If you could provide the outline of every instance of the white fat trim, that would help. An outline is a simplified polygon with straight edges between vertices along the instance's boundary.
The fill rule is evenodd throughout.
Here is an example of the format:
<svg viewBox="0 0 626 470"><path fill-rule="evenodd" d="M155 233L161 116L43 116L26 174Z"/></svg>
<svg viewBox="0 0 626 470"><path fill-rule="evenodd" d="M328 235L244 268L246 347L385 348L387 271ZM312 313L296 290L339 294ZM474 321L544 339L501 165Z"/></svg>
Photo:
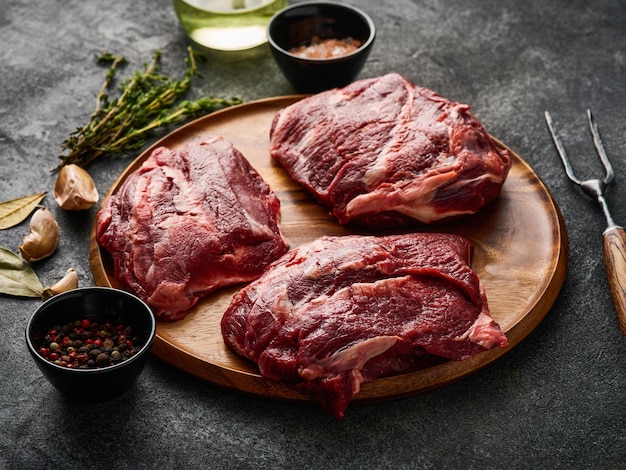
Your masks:
<svg viewBox="0 0 626 470"><path fill-rule="evenodd" d="M299 370L299 375L306 380L313 380L328 374L333 375L339 372L350 370L361 370L367 361L383 353L393 346L400 338L397 336L379 336L359 342L328 357L323 359L318 359L313 363Z"/></svg>
<svg viewBox="0 0 626 470"><path fill-rule="evenodd" d="M481 346L486 349L496 346L500 346L504 340L506 342L505 336L498 328L492 317L488 313L484 307L476 320L464 334L456 338L458 340L463 340L468 339L472 342Z"/></svg>

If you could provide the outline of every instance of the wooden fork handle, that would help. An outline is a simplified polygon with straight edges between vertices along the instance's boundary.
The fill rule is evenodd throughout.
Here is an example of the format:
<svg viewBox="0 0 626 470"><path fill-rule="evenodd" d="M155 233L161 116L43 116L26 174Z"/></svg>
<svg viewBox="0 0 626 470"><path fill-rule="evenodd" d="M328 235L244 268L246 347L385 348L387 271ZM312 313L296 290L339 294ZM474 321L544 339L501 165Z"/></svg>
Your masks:
<svg viewBox="0 0 626 470"><path fill-rule="evenodd" d="M626 338L626 230L622 227L614 226L606 229L603 235L603 240L604 262L610 289L622 333Z"/></svg>

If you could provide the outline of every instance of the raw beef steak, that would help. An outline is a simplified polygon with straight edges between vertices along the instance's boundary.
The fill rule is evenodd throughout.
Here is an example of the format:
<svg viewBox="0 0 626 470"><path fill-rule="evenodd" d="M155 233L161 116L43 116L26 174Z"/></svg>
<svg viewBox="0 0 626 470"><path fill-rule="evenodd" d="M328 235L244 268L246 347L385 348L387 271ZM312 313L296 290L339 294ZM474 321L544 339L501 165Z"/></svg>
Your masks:
<svg viewBox="0 0 626 470"><path fill-rule="evenodd" d="M264 275L241 290L226 311L221 323L224 340L233 350L257 363L262 375L270 379L293 382L308 390L337 418L342 418L349 403L363 382L416 369L432 363L433 358L463 360L494 346L505 347L508 339L490 316L486 297L480 281L469 265L473 245L466 239L457 235L415 233L380 237L353 235L338 237L323 237L289 252L270 266Z"/></svg>
<svg viewBox="0 0 626 470"><path fill-rule="evenodd" d="M419 87L400 75L393 73L377 78L360 80L344 88L331 90L304 99L278 112L273 121L270 133L271 155L282 164L292 178L309 190L343 225L352 222L372 226L409 224L417 221L428 223L454 216L475 213L499 194L511 165L508 152L495 146L478 120L469 112L470 106L452 102L425 88Z"/></svg>
<svg viewBox="0 0 626 470"><path fill-rule="evenodd" d="M250 281L260 276L269 263L277 259L289 249L278 226L280 206L279 200L241 153L228 142L219 137L207 142L190 145L177 152L164 147L156 148L139 169L128 177L116 193L109 198L97 215L97 241L111 254L114 264L114 277L149 304L159 319L169 321L182 319L199 298L221 287Z"/></svg>

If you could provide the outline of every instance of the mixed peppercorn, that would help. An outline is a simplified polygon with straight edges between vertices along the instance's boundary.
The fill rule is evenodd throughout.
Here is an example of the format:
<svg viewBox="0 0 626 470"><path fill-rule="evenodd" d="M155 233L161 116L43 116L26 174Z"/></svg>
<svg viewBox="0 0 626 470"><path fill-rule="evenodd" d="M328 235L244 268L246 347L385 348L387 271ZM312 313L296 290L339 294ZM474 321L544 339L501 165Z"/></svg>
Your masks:
<svg viewBox="0 0 626 470"><path fill-rule="evenodd" d="M83 319L75 322L50 328L37 348L39 354L47 360L63 367L81 369L93 369L105 367L119 363L133 356L140 347L140 339L134 335L132 327L117 323L106 322L100 323L87 319Z"/></svg>

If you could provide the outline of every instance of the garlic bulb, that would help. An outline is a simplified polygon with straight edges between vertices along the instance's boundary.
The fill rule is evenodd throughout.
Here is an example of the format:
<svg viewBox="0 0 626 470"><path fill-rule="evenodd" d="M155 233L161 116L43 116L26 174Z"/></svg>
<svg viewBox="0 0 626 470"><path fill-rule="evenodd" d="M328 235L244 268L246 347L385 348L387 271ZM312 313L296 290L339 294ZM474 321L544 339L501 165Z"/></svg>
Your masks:
<svg viewBox="0 0 626 470"><path fill-rule="evenodd" d="M99 200L99 195L96 187L92 179L86 170L79 166L74 164L69 164L63 166L60 170L54 188L54 197L60 207L66 210L85 210L91 208Z"/></svg>
<svg viewBox="0 0 626 470"><path fill-rule="evenodd" d="M44 207L40 207L33 215L30 220L30 233L24 237L22 244L18 247L22 257L29 262L36 261L50 256L56 249L59 239L59 228L57 223L50 211Z"/></svg>
<svg viewBox="0 0 626 470"><path fill-rule="evenodd" d="M78 288L78 276L76 272L72 267L66 273L63 278L51 286L45 289L42 293L42 299L46 300L55 295L74 289Z"/></svg>

